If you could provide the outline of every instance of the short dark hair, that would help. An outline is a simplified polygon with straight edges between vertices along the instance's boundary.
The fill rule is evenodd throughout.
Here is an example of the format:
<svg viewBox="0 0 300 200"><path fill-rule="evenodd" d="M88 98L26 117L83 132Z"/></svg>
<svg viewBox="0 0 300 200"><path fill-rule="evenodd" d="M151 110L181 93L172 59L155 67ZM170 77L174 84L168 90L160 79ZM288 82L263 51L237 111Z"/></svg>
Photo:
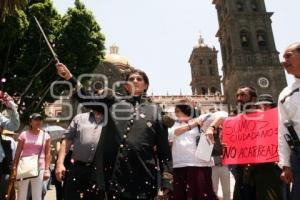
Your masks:
<svg viewBox="0 0 300 200"><path fill-rule="evenodd" d="M146 90L145 88L145 91L146 93L149 87L149 79L147 75L144 71L138 69L134 69L132 70L126 75L126 79L124 80L128 81L131 75L134 74L139 74L141 77L142 75L142 77L144 81L147 85L148 86Z"/></svg>
<svg viewBox="0 0 300 200"><path fill-rule="evenodd" d="M251 86L240 86L238 89L238 90L246 88L250 91L249 92L250 97L257 97L257 93L255 88Z"/></svg>
<svg viewBox="0 0 300 200"><path fill-rule="evenodd" d="M29 117L29 121L34 120L42 120L43 118L41 114L39 113L32 113Z"/></svg>
<svg viewBox="0 0 300 200"><path fill-rule="evenodd" d="M177 104L175 107L175 109L178 109L187 116L191 116L192 112L192 110L191 105L185 104Z"/></svg>

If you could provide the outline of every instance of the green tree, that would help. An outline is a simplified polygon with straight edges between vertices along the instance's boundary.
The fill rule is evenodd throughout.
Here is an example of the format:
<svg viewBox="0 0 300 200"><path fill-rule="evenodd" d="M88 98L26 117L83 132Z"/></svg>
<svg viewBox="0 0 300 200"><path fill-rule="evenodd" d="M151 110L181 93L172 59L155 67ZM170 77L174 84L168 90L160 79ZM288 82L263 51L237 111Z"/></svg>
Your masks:
<svg viewBox="0 0 300 200"><path fill-rule="evenodd" d="M29 6L26 10L29 25L21 41L22 45L21 50L21 54L16 64L14 73L18 75L12 85L12 90L17 90L21 97L20 102L24 107L24 118L31 112L43 109L42 105L44 100L48 98L49 88L52 81L56 79L56 74L53 65L53 59L45 42L34 20L33 16L37 17L51 43L54 43L60 29L60 20L61 18L53 6L52 2L49 0L45 0L44 2L36 3ZM21 89L18 84L25 83Z"/></svg>
<svg viewBox="0 0 300 200"><path fill-rule="evenodd" d="M4 90L11 94L17 93L20 98L19 110L21 114L22 119L26 119L31 112L39 112L43 110L43 103L46 101L54 101L49 94L50 86L52 82L58 79L52 56L35 22L33 16L37 17L54 49L59 55L60 61L67 64L75 75L92 72L96 66L100 63L104 53L104 37L92 13L86 9L80 1L76 0L74 8L70 8L63 18L59 15L50 0L30 0L24 10L18 10L17 14L7 16L5 21L0 24L0 75L8 80L3 84Z"/></svg>
<svg viewBox="0 0 300 200"><path fill-rule="evenodd" d="M26 4L26 0L1 0L0 3L0 21L4 21L7 16L12 16L10 15L14 14L22 7Z"/></svg>
<svg viewBox="0 0 300 200"><path fill-rule="evenodd" d="M15 58L19 57L20 53L19 49L19 41L24 35L24 34L28 27L29 23L27 19L26 14L21 10L16 10L16 14L14 15L7 16L6 20L4 22L0 22L0 65L2 69L1 76L2 78L6 74L8 70L12 70L12 69L16 62Z"/></svg>
<svg viewBox="0 0 300 200"><path fill-rule="evenodd" d="M93 71L96 66L101 62L104 55L104 36L101 32L101 28L96 21L91 11L87 10L83 4L79 0L75 0L75 7L68 10L66 14L62 19L62 29L59 38L59 44L58 51L61 61L65 63L71 70L75 76L85 73L89 73Z"/></svg>
<svg viewBox="0 0 300 200"><path fill-rule="evenodd" d="M26 118L31 112L43 110L43 103L45 99L49 99L49 85L57 78L55 69L52 64L53 60L44 40L34 20L33 16L37 17L45 30L46 35L49 37L50 41L54 43L60 29L60 23L61 17L54 8L50 0L46 0L42 2L33 4L28 4L24 11L18 11L18 15L13 15L7 16L5 21L0 24L1 28L0 35L0 50L1 54L0 59L0 63L3 67L1 73L1 77L5 77L7 81L2 84L2 88L10 94L18 94L20 101L19 109L22 119ZM5 55L1 53L5 51Z"/></svg>

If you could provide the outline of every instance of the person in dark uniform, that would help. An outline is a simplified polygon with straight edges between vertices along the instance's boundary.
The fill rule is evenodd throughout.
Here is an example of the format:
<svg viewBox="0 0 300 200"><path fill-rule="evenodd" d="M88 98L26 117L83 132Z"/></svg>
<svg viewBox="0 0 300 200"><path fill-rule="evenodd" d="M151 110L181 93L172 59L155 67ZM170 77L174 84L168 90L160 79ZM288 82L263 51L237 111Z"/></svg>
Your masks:
<svg viewBox="0 0 300 200"><path fill-rule="evenodd" d="M114 92L107 94L102 98L91 95L82 87L63 64L59 63L57 66L58 74L66 80L70 81L77 89L77 97L80 102L88 102L89 105L94 104L89 108L96 109L102 108L105 123L103 127L100 140L95 155L93 165L94 170L91 177L92 188L96 188L105 191L108 199L154 199L157 194L158 186L157 174L159 170L161 174L161 187L166 195L172 188L173 173L172 172L172 158L168 140L168 133L167 128L162 122L161 110L159 106L150 102L150 100L145 95L149 85L149 81L147 76L143 71L137 70L130 72L126 78L128 82L125 86L126 91L131 95L124 99L113 95ZM98 94L101 95L107 93L107 89Z"/></svg>

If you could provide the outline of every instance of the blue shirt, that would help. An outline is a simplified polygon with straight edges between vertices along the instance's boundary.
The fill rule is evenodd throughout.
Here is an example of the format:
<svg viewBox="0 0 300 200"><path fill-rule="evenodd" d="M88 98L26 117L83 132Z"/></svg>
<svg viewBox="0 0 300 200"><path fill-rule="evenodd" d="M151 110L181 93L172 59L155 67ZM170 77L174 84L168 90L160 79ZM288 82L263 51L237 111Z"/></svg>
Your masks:
<svg viewBox="0 0 300 200"><path fill-rule="evenodd" d="M17 111L17 107L14 103L10 103L12 104L12 108L8 110L8 112L10 116L8 117L4 116L1 112L0 115L0 126L7 130L12 131L14 131L18 129L20 125L19 115Z"/></svg>

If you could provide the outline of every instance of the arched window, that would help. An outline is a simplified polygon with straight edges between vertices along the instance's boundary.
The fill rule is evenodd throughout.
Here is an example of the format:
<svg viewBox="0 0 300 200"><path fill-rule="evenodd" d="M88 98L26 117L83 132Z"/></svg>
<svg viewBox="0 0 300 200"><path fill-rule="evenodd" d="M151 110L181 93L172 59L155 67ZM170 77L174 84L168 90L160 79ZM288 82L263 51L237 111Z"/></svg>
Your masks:
<svg viewBox="0 0 300 200"><path fill-rule="evenodd" d="M267 48L267 40L266 33L264 31L260 30L256 32L256 37L258 46L260 50L266 50Z"/></svg>
<svg viewBox="0 0 300 200"><path fill-rule="evenodd" d="M236 7L239 12L245 11L244 10L244 6L242 2L243 1L237 1L236 3Z"/></svg>
<svg viewBox="0 0 300 200"><path fill-rule="evenodd" d="M201 89L201 95L206 95L207 93L207 88L203 87Z"/></svg>
<svg viewBox="0 0 300 200"><path fill-rule="evenodd" d="M227 52L225 46L226 45L222 45L222 50L223 60L226 61L227 59Z"/></svg>
<svg viewBox="0 0 300 200"><path fill-rule="evenodd" d="M224 15L226 16L228 12L228 10L226 6L224 8Z"/></svg>
<svg viewBox="0 0 300 200"><path fill-rule="evenodd" d="M252 11L257 12L259 10L258 5L256 1L252 1L251 3L251 7Z"/></svg>
<svg viewBox="0 0 300 200"><path fill-rule="evenodd" d="M247 31L243 30L240 32L240 38L241 46L244 48L249 48L250 46L250 42L249 33Z"/></svg>
<svg viewBox="0 0 300 200"><path fill-rule="evenodd" d="M209 67L209 74L210 76L214 76L214 71L213 67Z"/></svg>
<svg viewBox="0 0 300 200"><path fill-rule="evenodd" d="M227 59L230 60L231 59L232 49L231 41L230 37L228 37L227 42L226 46L227 44Z"/></svg>
<svg viewBox="0 0 300 200"><path fill-rule="evenodd" d="M210 90L211 93L214 94L215 94L217 90L216 89L215 87L211 87Z"/></svg>

